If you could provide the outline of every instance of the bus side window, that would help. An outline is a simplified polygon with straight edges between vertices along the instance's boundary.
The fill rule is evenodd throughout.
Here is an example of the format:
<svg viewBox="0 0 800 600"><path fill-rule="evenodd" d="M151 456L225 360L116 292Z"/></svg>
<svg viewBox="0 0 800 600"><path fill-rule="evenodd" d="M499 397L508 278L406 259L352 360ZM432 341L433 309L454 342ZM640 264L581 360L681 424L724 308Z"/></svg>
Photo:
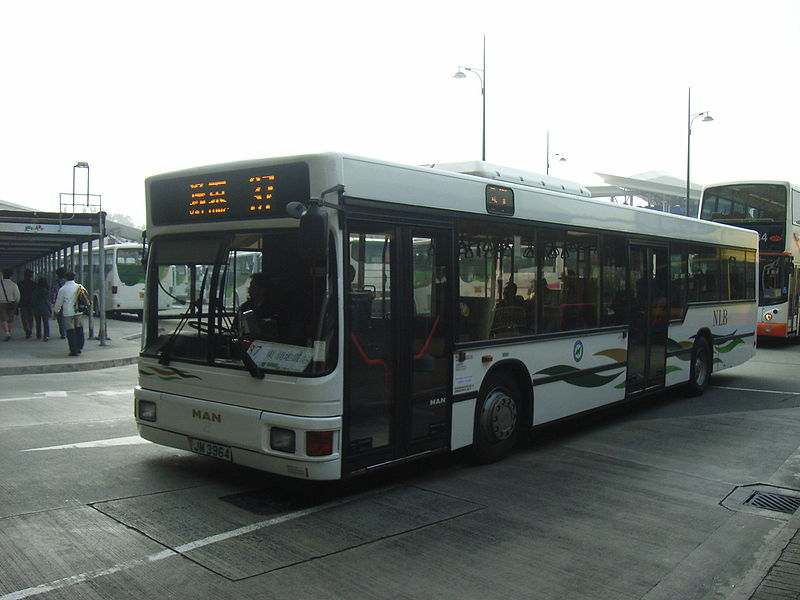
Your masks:
<svg viewBox="0 0 800 600"><path fill-rule="evenodd" d="M687 248L685 244L672 244L670 247L670 319L678 319L682 318L687 299L688 264L687 253Z"/></svg>

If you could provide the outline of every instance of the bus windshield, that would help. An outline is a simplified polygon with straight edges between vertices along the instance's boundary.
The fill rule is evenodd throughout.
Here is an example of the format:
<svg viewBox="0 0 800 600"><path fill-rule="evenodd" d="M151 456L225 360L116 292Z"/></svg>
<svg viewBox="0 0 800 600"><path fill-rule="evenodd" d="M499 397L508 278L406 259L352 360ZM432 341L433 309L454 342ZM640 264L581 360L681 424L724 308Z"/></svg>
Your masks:
<svg viewBox="0 0 800 600"><path fill-rule="evenodd" d="M335 362L336 307L334 273L325 265L311 265L299 256L297 249L297 229L265 232L205 234L199 238L195 236L162 236L154 240L150 252L148 269L154 280L156 271L172 273L173 282L161 282L156 290L152 290L147 299L143 353L158 356L162 364L180 360L247 369L256 375L264 371L311 375L323 374L331 370ZM158 314L159 299L167 295L174 309Z"/></svg>
<svg viewBox="0 0 800 600"><path fill-rule="evenodd" d="M144 284L145 280L145 269L142 260L142 248L118 248L116 255L117 271L121 282L125 285L132 286L138 284Z"/></svg>
<svg viewBox="0 0 800 600"><path fill-rule="evenodd" d="M719 221L727 223L737 222L750 222L757 221L783 224L786 217L787 190L784 186L776 184L741 184L739 185L727 185L707 188L704 192L701 219Z"/></svg>

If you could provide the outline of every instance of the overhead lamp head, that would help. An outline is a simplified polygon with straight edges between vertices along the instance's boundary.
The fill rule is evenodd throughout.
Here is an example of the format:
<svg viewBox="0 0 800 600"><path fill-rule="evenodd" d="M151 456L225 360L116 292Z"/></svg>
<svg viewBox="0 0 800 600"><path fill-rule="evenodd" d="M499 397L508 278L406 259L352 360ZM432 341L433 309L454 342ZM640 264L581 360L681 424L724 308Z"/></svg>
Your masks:
<svg viewBox="0 0 800 600"><path fill-rule="evenodd" d="M709 114L707 112L703 119L704 122L709 122L714 120L712 116Z"/></svg>
<svg viewBox="0 0 800 600"><path fill-rule="evenodd" d="M466 78L466 74L460 69L453 75L453 78L459 79Z"/></svg>
<svg viewBox="0 0 800 600"><path fill-rule="evenodd" d="M559 162L566 162L567 159L562 155L559 159Z"/></svg>

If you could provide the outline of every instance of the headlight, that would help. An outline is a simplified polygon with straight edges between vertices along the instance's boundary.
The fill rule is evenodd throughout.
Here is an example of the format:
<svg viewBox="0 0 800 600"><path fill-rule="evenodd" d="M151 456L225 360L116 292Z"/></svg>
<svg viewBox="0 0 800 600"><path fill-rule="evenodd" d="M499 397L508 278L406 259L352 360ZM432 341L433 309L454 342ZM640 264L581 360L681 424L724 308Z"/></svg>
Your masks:
<svg viewBox="0 0 800 600"><path fill-rule="evenodd" d="M766 313L765 313L763 317L765 321L769 321L772 320L773 316L774 315L770 312Z"/></svg>
<svg viewBox="0 0 800 600"><path fill-rule="evenodd" d="M291 430L274 427L270 429L270 447L274 450L287 453L295 453L295 432Z"/></svg>
<svg viewBox="0 0 800 600"><path fill-rule="evenodd" d="M138 419L146 421L155 422L157 419L157 406L155 402L144 400L138 400Z"/></svg>

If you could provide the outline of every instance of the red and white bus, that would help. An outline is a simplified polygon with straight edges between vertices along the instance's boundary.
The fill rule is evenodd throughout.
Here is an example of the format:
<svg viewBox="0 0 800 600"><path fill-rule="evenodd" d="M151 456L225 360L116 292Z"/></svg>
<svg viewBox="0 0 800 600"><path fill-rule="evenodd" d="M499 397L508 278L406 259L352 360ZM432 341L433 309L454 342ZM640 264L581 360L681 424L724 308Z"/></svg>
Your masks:
<svg viewBox="0 0 800 600"><path fill-rule="evenodd" d="M703 191L700 213L702 219L734 225L758 231L760 253L759 270L760 274L758 328L758 335L797 340L800 334L798 308L800 296L800 187L784 181L741 181L707 186Z"/></svg>

